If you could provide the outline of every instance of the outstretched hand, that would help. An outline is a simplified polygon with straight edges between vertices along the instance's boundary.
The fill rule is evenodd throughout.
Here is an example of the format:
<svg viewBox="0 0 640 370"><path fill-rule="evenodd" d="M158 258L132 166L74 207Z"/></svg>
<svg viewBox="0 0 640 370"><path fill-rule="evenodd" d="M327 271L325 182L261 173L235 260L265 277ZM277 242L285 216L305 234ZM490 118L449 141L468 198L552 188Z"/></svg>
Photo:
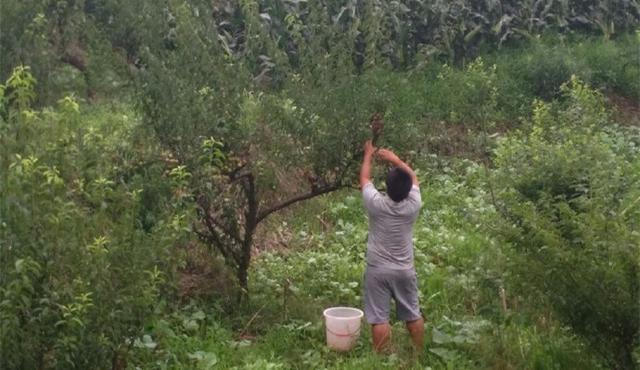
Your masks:
<svg viewBox="0 0 640 370"><path fill-rule="evenodd" d="M417 186L419 183L416 175L414 170L407 164L398 157L393 151L386 149L380 148L376 153L378 158L388 162L394 166L399 167L410 175L412 179L412 183Z"/></svg>
<svg viewBox="0 0 640 370"><path fill-rule="evenodd" d="M393 164L397 164L400 160L398 156L392 151L387 149L379 149L377 153L379 159L389 162Z"/></svg>

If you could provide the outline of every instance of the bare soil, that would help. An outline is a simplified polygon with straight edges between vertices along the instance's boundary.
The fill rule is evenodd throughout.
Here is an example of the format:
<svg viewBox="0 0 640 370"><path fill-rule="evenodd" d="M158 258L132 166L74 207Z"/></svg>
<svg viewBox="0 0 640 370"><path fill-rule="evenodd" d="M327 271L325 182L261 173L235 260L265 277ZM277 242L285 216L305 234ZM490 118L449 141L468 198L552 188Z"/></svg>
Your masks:
<svg viewBox="0 0 640 370"><path fill-rule="evenodd" d="M625 125L640 127L640 100L615 94L611 94L607 95L607 99L614 109L614 117L618 123Z"/></svg>

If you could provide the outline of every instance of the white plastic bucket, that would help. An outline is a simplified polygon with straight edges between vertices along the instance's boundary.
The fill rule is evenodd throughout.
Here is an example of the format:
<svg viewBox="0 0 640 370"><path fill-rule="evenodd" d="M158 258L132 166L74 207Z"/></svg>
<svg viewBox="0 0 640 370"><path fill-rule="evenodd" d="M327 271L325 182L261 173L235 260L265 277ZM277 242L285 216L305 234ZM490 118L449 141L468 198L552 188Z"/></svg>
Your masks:
<svg viewBox="0 0 640 370"><path fill-rule="evenodd" d="M327 346L338 351L347 351L353 348L360 334L361 320L364 314L361 310L355 308L345 307L333 307L324 310L323 314L325 319Z"/></svg>

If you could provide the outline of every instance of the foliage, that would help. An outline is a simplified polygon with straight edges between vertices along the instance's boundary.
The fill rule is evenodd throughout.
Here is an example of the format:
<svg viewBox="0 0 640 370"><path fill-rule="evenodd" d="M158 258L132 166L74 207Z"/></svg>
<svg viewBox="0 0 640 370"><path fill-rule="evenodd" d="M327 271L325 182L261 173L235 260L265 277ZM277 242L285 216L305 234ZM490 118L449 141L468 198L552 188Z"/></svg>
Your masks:
<svg viewBox="0 0 640 370"><path fill-rule="evenodd" d="M141 141L133 135L137 122L120 109L87 111L71 96L61 100L56 107L36 111L29 105L34 95L33 80L26 68L18 68L7 82L5 90L10 92L2 107L9 113L1 132L2 160L0 258L0 349L3 365L9 368L86 368L101 367L127 352L126 339L138 333L145 318L161 304L161 296L170 297L175 271L181 262L174 248L185 239L185 225L181 219L188 216L188 209L178 206L164 173L164 164L153 159L153 142ZM140 217L151 209L151 202L157 203L152 226Z"/></svg>
<svg viewBox="0 0 640 370"><path fill-rule="evenodd" d="M638 46L640 42L640 34L636 33L625 38L620 45L606 40L592 41L584 40L575 45L575 53L576 59L581 64L578 69L577 74L583 79L594 87L603 90L616 91L620 94L636 99L640 99L640 66L630 61L638 58Z"/></svg>
<svg viewBox="0 0 640 370"><path fill-rule="evenodd" d="M194 39L192 44L182 44L184 33L192 31L195 23L205 22L210 27L206 37L220 44L222 55L234 60L243 61L252 77L275 84L282 82L282 71L291 68L304 75L311 69L322 70L329 62L339 66L348 59L334 59L341 52L361 70L374 66L404 69L435 61L461 66L476 58L482 49L525 44L546 32L569 34L576 32L600 34L607 40L635 31L640 20L640 8L637 1L619 0L605 1L511 1L433 1L330 1L321 3L277 0L220 1L213 4L203 1L170 1L161 6L150 0L131 2L119 0L100 1L84 0L80 1L64 0L51 4L45 0L13 1L2 2L3 21L0 42L4 51L0 60L0 76L7 76L17 64L29 64L40 82L39 99L48 103L60 97L50 92L71 87L94 99L100 94L112 96L124 85L127 72L139 70L145 66L148 51L173 50L187 46L197 53L209 46ZM335 30L330 36L325 32L329 27ZM332 60L325 59L326 54L335 56Z"/></svg>
<svg viewBox="0 0 640 370"><path fill-rule="evenodd" d="M481 57L473 61L462 71L456 70L447 65L443 66L438 73L436 81L430 88L429 96L434 103L434 107L428 110L435 117L451 122L467 121L468 126L482 127L494 123L501 118L497 104L498 92L496 86L497 80L496 65L487 66ZM439 118L437 113L442 114Z"/></svg>
<svg viewBox="0 0 640 370"><path fill-rule="evenodd" d="M560 86L574 74L594 87L609 93L614 92L631 97L640 97L640 85L637 77L640 70L632 60L638 60L638 37L629 36L616 41L587 39L580 37L565 39L554 37L545 37L535 40L525 52L520 48L504 50L497 54L495 58L487 58L502 68L498 68L498 85L500 93L500 107L521 105L523 111L528 111L533 97L549 101L561 95Z"/></svg>
<svg viewBox="0 0 640 370"><path fill-rule="evenodd" d="M634 368L632 353L639 340L639 313L638 258L640 241L638 237L639 214L633 203L640 193L640 187L637 136L629 136L607 127L609 123L602 97L574 77L569 84L563 86L567 107L563 109L539 102L535 106L531 131L511 137L500 144L496 159L498 182L505 187L499 192L505 219L502 232L506 241L513 245L512 267L521 286L520 291L533 299L544 298L560 319L585 338L617 368Z"/></svg>
<svg viewBox="0 0 640 370"><path fill-rule="evenodd" d="M367 120L373 112L384 111L387 103L392 106L394 114L401 114L403 102L394 102L392 95L383 90L394 82L376 76L376 72L362 76L356 75L348 41L341 50L327 48L321 44L299 49L298 56L304 59L322 55L322 60L299 71L288 70L282 64L272 73L263 72L251 79L257 67L254 62L266 53L278 49L273 40L265 38L254 7L248 3L242 10L246 16L255 18L243 34L246 39L255 41L244 46L242 58L226 54L225 47L218 42L215 26L198 16L197 5L177 4L169 9L176 31L172 40L172 48L151 49L144 56L146 67L137 77L139 100L147 125L153 129L162 144L190 174L188 194L198 206L198 220L194 229L203 242L220 251L230 267L235 270L241 287L246 288L253 237L258 224L272 214L294 203L352 185L361 145L368 131ZM412 126L393 115L385 136L397 146L411 144L401 139ZM218 149L221 163L213 164L202 160L202 144L206 137L220 142ZM330 26L316 30L318 39L329 38L343 42L341 30ZM202 45L196 52L184 46L194 44ZM358 109L354 109L352 101L363 101ZM370 93L377 90L381 91L378 95Z"/></svg>
<svg viewBox="0 0 640 370"><path fill-rule="evenodd" d="M325 9L317 6L303 10L287 8L300 16L284 16L295 47L295 56L291 57L289 45L284 50L271 29L273 18L255 2L247 2L231 13L241 13L244 24L222 21L235 32L230 33L200 16L203 3L186 4L175 2L165 10L168 20L165 25L156 23L161 14L147 14L144 23L151 29L161 28L166 35L162 42L154 35L145 34L140 41L149 45L141 55L143 69L137 76L140 104L150 125L163 143L188 171L194 171L188 194L193 196L199 206L200 227L198 233L203 241L218 248L236 271L241 285L245 287L253 235L258 224L270 214L292 203L349 185L349 169L357 162L354 149L363 138L364 121L371 111L383 109L389 114L396 125L387 125L386 142L398 148L415 146L421 136L413 124L424 112L411 106L407 114L406 101L394 102L395 91L407 91L411 84L393 82L377 77L385 72L372 67L384 64L378 49L371 46L384 31L360 20L342 24L323 16ZM466 74L456 73L444 66L440 74L441 86L427 93L426 98L442 104L434 106L433 112L453 121L459 120L458 115L481 123L484 128L502 117L498 111L495 67L485 70L482 60L469 64ZM197 160L203 138L214 138L221 141L220 154L229 160L210 169ZM535 95L544 95L553 90L533 72L532 83L542 82L541 87L532 89ZM357 56L362 48L358 46L361 28L366 29L364 52L369 61L364 64ZM562 72L550 78L552 84L558 84L569 76ZM363 14L375 17L379 5L363 9ZM314 21L312 31L300 23L303 16ZM282 168L290 175L305 177L306 181L290 181ZM196 53L186 45L200 45ZM354 111L351 101L359 101L358 109ZM542 64L542 71L557 71ZM268 197L277 202L261 204ZM333 39L333 46L321 41ZM405 136L413 138L415 142L406 142Z"/></svg>
<svg viewBox="0 0 640 370"><path fill-rule="evenodd" d="M640 10L637 3L625 1L600 2L552 1L458 1L336 1L328 2L321 10L323 19L330 19L332 23L344 28L358 31L355 56L361 65L373 65L409 66L424 58L442 58L455 65L460 65L475 57L479 49L485 44L496 46L516 41L528 40L547 30L566 32L572 30L597 31L607 39L623 31L633 31L639 20ZM296 58L296 54L314 35L314 26L320 16L313 14L319 8L303 2L269 1L251 2L254 10L273 38L283 40L280 45L291 58ZM220 22L226 24L221 33L227 44L234 45L233 50L242 53L244 46L244 32L252 26L245 26L246 19L236 16L241 5L229 1L224 3L216 14Z"/></svg>
<svg viewBox="0 0 640 370"><path fill-rule="evenodd" d="M326 350L321 314L323 308L335 305L360 305L361 281L364 264L364 240L367 226L359 197L347 193L314 200L328 206L323 221L333 226L330 233L313 232L309 221L281 226L295 231L288 250L264 253L254 263L250 282L253 293L249 306L242 306L238 317L206 312L206 320L197 307L188 307L167 321L150 324L147 332L139 337L140 346L136 350L132 361L156 366L198 368L205 357L217 359L217 366L232 368L290 368L309 367L333 369L386 368L423 368L427 366L434 369L507 367L514 368L549 368L602 369L602 364L571 331L554 322L535 324L530 312L510 306L511 312L502 312L497 291L502 278L509 278L500 257L500 245L488 235L482 225L496 216L486 192L482 167L469 163L463 163L427 177L423 186L424 209L416 229L416 254L422 306L428 320L427 353L420 359L412 360L404 327L395 322L393 329L394 355L378 357L370 352L368 331L363 331L356 349L344 356ZM144 335L153 341L154 349L144 348ZM194 319L198 325L189 324Z"/></svg>
<svg viewBox="0 0 640 370"><path fill-rule="evenodd" d="M116 75L121 72L115 56L108 42L101 33L91 11L92 1L74 1L68 0L52 2L40 0L6 1L2 3L3 22L1 22L0 43L3 50L0 59L0 76L9 76L13 68L21 64L28 64L39 82L36 88L38 100L42 103L52 103L72 91L95 100L98 91L104 94L112 93L114 88L122 86L122 78Z"/></svg>
<svg viewBox="0 0 640 370"><path fill-rule="evenodd" d="M637 129L614 125L610 113L618 95L633 99L640 96L638 57L638 6L636 1L297 1L269 0L217 1L29 0L1 2L0 51L0 152L0 350L3 368L421 368L444 369L509 368L632 368L638 364L638 256L640 213L640 141ZM384 117L385 130L378 143L392 148L419 170L424 206L414 232L420 300L428 321L426 352L414 358L402 325L394 323L393 355L373 355L366 329L353 352L339 356L325 347L321 310L330 305L360 306L367 222L354 184L371 113ZM253 295L241 304L230 304L232 295L223 261ZM223 281L200 287L209 291L188 304L188 284L203 265L204 279ZM385 170L377 165L376 182Z"/></svg>
<svg viewBox="0 0 640 370"><path fill-rule="evenodd" d="M481 338L480 344L476 350L487 368L498 368L511 365L516 368L537 369L602 369L607 368L594 356L590 355L584 343L567 329L555 324L545 330L535 326L529 326L514 324L508 324L494 327Z"/></svg>

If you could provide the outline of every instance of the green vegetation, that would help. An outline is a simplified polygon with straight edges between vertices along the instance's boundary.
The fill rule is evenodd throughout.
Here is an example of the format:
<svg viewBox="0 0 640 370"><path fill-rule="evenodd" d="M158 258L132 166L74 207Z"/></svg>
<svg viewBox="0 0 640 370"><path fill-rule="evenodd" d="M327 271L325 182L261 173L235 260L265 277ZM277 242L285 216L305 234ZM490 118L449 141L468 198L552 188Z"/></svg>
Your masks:
<svg viewBox="0 0 640 370"><path fill-rule="evenodd" d="M637 2L517 1L219 1L28 1L0 3L0 250L0 367L10 369L183 369L399 369L634 369L640 367L640 134L637 117L640 94L640 9ZM414 357L401 323L394 324L393 350L388 356L373 354L367 329L351 353L334 353L325 346L322 309L335 305L360 306L367 223L356 184L362 142L371 135L368 121L374 112L384 115L384 131L377 144L391 147L418 169L424 206L415 228L416 263L422 308L427 320L427 343L423 355Z"/></svg>

